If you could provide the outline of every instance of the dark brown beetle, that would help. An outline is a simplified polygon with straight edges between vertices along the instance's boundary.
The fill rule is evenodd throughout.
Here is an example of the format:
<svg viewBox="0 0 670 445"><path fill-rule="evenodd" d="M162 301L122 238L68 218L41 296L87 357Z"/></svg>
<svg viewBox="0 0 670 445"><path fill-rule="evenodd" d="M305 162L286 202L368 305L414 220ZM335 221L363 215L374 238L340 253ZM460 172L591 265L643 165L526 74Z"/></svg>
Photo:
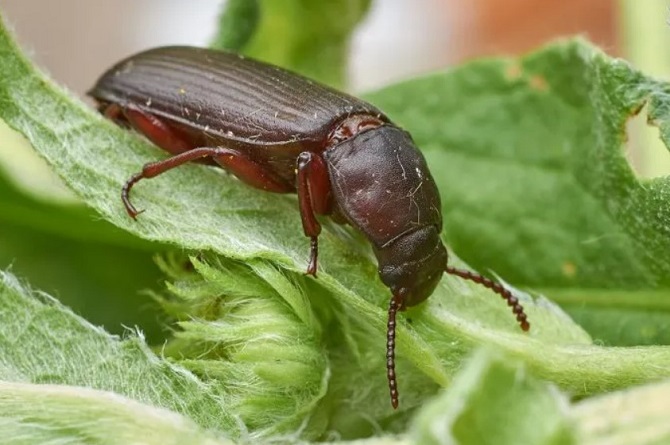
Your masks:
<svg viewBox="0 0 670 445"><path fill-rule="evenodd" d="M501 295L512 309L522 329L529 330L528 319L516 297L498 283L477 274L448 266L447 252L439 236L442 226L440 196L425 160L408 133L397 127L379 110L365 102L283 69L234 54L194 47L165 47L146 51L123 60L104 74L89 93L99 104L100 112L121 125L131 127L174 156L165 160L146 164L140 172L129 179L122 190L122 198L128 214L135 219L139 213L129 200L130 189L141 179L154 177L190 161L208 162L224 168L249 185L269 192L297 194L304 232L311 240L310 262L306 273L316 276L320 225L315 215L328 215L340 223L348 223L363 233L371 243L378 261L381 280L392 292L388 315L387 346L387 372L392 405L399 406L395 370L395 331L397 311L419 304L432 294L444 271L483 285Z"/></svg>

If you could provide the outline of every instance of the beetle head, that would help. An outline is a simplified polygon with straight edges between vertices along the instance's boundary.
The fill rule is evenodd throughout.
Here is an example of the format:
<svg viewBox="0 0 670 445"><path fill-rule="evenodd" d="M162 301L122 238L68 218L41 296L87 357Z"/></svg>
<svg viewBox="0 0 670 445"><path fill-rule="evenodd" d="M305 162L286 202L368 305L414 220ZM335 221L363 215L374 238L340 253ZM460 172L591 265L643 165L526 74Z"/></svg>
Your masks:
<svg viewBox="0 0 670 445"><path fill-rule="evenodd" d="M392 291L395 296L400 296L401 309L419 304L431 295L443 275L447 261L447 252L440 238L436 226L428 226L402 235L387 246L377 250L376 254L379 260L379 273L382 280Z"/></svg>

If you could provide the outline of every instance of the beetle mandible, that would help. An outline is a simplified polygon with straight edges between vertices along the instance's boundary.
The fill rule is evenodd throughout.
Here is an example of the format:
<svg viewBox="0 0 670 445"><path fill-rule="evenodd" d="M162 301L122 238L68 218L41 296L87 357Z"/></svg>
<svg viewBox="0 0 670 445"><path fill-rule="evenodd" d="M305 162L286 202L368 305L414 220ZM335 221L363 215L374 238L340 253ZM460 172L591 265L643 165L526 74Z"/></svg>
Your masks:
<svg viewBox="0 0 670 445"><path fill-rule="evenodd" d="M481 284L502 296L511 308L521 328L526 332L530 326L523 308L511 292L498 283L475 273L449 266L447 251L440 237L442 226L440 195L422 154L416 147L410 135L395 125L379 110L370 104L286 70L232 53L192 47L164 47L147 50L123 60L104 73L90 92L104 115L121 125L133 128L173 156L165 160L149 163L127 181L122 190L122 200L129 215L134 219L140 213L129 200L130 189L141 179L154 177L190 161L204 162L222 167L250 186L275 193L297 193L304 234L310 238L310 256L307 273L316 277L320 224L315 215L328 215L339 223L347 223L363 233L370 242L377 260L380 279L391 291L387 328L387 375L392 406L398 407L398 394L395 370L395 345L396 313L421 302L431 295L444 272Z"/></svg>

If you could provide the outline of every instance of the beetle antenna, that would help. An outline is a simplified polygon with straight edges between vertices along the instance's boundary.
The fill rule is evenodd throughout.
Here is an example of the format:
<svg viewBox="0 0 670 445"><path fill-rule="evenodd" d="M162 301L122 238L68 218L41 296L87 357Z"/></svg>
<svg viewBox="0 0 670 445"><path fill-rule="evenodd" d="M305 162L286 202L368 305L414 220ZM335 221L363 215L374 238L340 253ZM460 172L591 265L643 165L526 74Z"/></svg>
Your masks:
<svg viewBox="0 0 670 445"><path fill-rule="evenodd" d="M499 283L481 275L470 271L464 270L449 266L444 269L446 273L458 276L464 279L472 281L492 290L506 300L507 305L511 307L512 311L516 316L516 319L523 331L528 331L530 328L530 324L527 320L527 315L525 314L523 306L519 303L518 298L514 296L511 292Z"/></svg>
<svg viewBox="0 0 670 445"><path fill-rule="evenodd" d="M391 401L392 407L397 410L398 404L398 396L397 383L395 371L395 346L396 324L396 314L400 307L399 299L395 294L391 299L388 312L387 333L387 375Z"/></svg>

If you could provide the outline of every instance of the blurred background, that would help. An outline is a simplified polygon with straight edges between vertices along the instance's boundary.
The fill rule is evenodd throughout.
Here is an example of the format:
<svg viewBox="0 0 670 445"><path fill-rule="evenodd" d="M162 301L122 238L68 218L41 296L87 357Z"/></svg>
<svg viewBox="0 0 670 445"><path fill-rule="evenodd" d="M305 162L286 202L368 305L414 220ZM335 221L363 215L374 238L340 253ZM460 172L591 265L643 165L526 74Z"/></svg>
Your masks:
<svg viewBox="0 0 670 445"><path fill-rule="evenodd" d="M519 54L562 36L584 35L610 54L628 59L639 69L658 77L670 77L670 28L667 23L669 0L565 0L558 2L535 0L471 0L467 2L453 0L373 0L370 12L351 42L350 89L355 92L370 90L400 79L461 63L469 59L488 55ZM140 49L167 44L183 44L206 45L215 32L215 19L223 4L222 0L200 0L186 5L180 0L130 0L110 2L83 0L61 0L54 2L31 0L0 0L0 6L24 47L54 79L82 96L98 75L116 61ZM670 157L658 141L657 131L646 127L641 116L638 123L632 122L630 131L631 139L628 156L639 175L650 178L670 173Z"/></svg>
<svg viewBox="0 0 670 445"><path fill-rule="evenodd" d="M371 90L401 79L457 65L476 57L525 53L557 37L584 35L611 55L625 58L640 70L660 78L670 78L670 28L668 21L670 0L567 0L550 2L538 0L373 0L370 12L352 39L349 72L350 90L356 92ZM142 49L167 44L207 45L215 33L216 19L223 5L222 0L202 0L187 3L180 0L93 1L89 0L0 0L0 9L26 52L56 81L81 96L104 70L120 59ZM101 242L101 258L90 259L90 247L77 256L71 238L57 240L46 231L14 226L9 217L0 227L0 270L10 267L37 287L53 294L95 323L105 325L115 333L121 316L127 326L141 325L150 337L159 335L159 325L152 319L153 325L139 315L130 319L115 299L120 293L137 300L139 288L153 288L164 278L153 263L151 247L133 264L126 250L120 248L112 255ZM41 162L27 144L0 121L0 168L24 191L43 198L48 196L69 202L75 200ZM670 174L670 156L658 138L658 130L647 125L644 109L629 125L626 154L639 176L649 178ZM85 295L116 278L121 269L134 271L137 281L127 278L127 289L109 289L109 295L100 294L97 301L74 299L76 295ZM149 318L152 311L140 309ZM45 240L41 244L34 241L40 236ZM75 282L80 289L66 287ZM27 147L22 152L15 149L21 145ZM90 283L83 282L81 277L89 277ZM108 261L109 267L96 266ZM88 309L86 304L99 305Z"/></svg>
<svg viewBox="0 0 670 445"><path fill-rule="evenodd" d="M581 34L587 36L609 53L637 57L630 30L635 18L630 15L632 10L648 9L644 31L651 32L653 28L665 29L665 20L656 20L666 15L668 2L660 0L564 0L558 3L539 0L471 0L467 2L452 0L373 0L371 11L352 41L351 86L354 91L371 89L401 78L459 63L466 59L489 54L514 54L527 51L546 41L562 36ZM0 0L0 5L25 47L31 49L36 60L58 80L80 94L85 91L100 72L119 59L139 49L163 44L182 43L205 45L214 33L216 17L222 6L222 0L200 0L186 5L180 0L130 0L110 2L83 0L61 0L54 2L31 0Z"/></svg>

